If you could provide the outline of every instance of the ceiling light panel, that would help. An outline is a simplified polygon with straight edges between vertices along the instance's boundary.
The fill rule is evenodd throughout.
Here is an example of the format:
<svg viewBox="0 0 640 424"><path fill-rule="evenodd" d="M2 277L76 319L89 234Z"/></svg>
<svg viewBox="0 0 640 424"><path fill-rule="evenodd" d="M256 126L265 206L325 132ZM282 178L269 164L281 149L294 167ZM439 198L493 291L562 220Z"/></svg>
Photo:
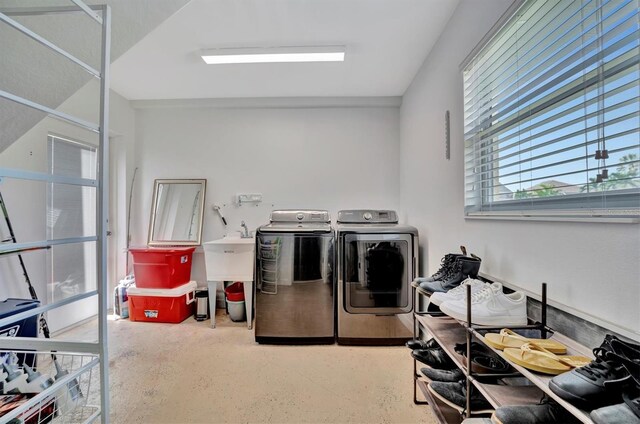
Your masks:
<svg viewBox="0 0 640 424"><path fill-rule="evenodd" d="M314 46L312 47L286 47L264 48L225 48L205 50L201 51L201 58L208 64L236 64L259 63L284 63L307 62L340 62L345 60L345 46Z"/></svg>

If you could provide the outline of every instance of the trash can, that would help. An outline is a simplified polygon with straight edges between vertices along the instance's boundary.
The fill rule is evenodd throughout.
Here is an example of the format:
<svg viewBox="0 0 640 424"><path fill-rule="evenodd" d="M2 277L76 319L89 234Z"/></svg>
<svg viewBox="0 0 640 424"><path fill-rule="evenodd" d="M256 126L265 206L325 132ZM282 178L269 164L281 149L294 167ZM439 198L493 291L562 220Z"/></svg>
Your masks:
<svg viewBox="0 0 640 424"><path fill-rule="evenodd" d="M208 302L208 290L199 290L195 294L196 302L196 306L195 321L203 321L209 319Z"/></svg>
<svg viewBox="0 0 640 424"><path fill-rule="evenodd" d="M231 320L235 322L244 321L246 320L246 316L244 292L244 286L242 282L236 282L226 288L225 289L225 294L228 313Z"/></svg>
<svg viewBox="0 0 640 424"><path fill-rule="evenodd" d="M244 300L242 301L231 301L227 300L227 305L229 316L232 321L237 322L246 321L245 304Z"/></svg>

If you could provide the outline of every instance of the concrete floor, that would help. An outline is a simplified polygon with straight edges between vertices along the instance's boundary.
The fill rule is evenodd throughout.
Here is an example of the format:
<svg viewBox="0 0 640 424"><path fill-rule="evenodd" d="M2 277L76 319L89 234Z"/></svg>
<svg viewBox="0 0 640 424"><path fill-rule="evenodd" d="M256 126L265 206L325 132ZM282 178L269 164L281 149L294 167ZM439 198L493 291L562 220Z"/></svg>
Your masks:
<svg viewBox="0 0 640 424"><path fill-rule="evenodd" d="M412 400L412 362L405 347L285 346L258 345L254 342L253 331L247 330L245 323L233 323L224 315L218 314L216 329L210 329L210 321L197 322L191 317L181 324L138 323L125 320L110 321L109 328L111 419L113 423L313 423L436 423L429 406L415 406ZM64 338L91 339L96 325L92 322L65 333Z"/></svg>

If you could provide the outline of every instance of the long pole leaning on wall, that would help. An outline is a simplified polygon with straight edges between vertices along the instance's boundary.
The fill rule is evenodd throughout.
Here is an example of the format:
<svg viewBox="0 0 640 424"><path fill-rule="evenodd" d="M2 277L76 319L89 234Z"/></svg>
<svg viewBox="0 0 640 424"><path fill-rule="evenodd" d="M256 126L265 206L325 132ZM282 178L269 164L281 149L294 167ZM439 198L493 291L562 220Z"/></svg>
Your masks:
<svg viewBox="0 0 640 424"><path fill-rule="evenodd" d="M101 412L101 420L103 424L109 421L109 387L107 333L108 291L107 268L106 264L107 258L107 237L109 210L109 92L110 66L111 28L111 10L109 6L102 5L102 48L100 90L100 140L98 152L99 162L99 191L97 215L99 234L99 241L97 247L97 256L99 287L99 321L98 325L100 350Z"/></svg>

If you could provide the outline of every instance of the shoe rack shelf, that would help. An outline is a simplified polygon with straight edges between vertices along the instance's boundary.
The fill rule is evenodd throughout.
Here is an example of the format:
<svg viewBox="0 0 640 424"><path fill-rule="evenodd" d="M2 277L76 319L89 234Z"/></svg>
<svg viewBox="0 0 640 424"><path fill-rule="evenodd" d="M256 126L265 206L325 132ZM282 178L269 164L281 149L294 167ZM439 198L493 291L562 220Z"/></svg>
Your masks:
<svg viewBox="0 0 640 424"><path fill-rule="evenodd" d="M432 395L428 388L429 382L423 379L418 379L416 383L418 387L431 407L437 420L439 423L456 424L462 424L463 418L458 411L443 403Z"/></svg>
<svg viewBox="0 0 640 424"><path fill-rule="evenodd" d="M533 372L512 362L500 351L487 344L483 335L487 331L497 332L502 328L468 325L464 322L447 316L440 312L418 311L415 306L419 304L419 296L429 297L431 294L414 286L414 339L419 338L421 328L434 338L449 357L464 373L467 380L467 393L471 392L472 384L494 408L507 405L519 405L536 404L546 394L582 422L586 424L593 424L587 412L579 409L556 395L549 389L549 381L554 377ZM466 343L468 347L474 339L493 351L507 362L518 373L498 375L505 378L517 376L526 378L531 385L500 385L483 383L485 375L469 371L471 360L470 349L467 350L467 357L458 354L453 348L455 344ZM467 406L462 413L434 398L428 388L429 382L417 372L417 362L414 358L414 403L419 404L430 404L434 410L437 419L443 424L458 423L473 413L468 413L469 403L469 396L467 396ZM593 357L591 350L566 336L556 332L546 326L546 285L543 283L542 296L542 322L516 328L520 329L538 329L544 334L551 333L550 338L567 346L567 354ZM418 400L416 386L423 394L427 402ZM471 322L471 307L468 303L467 312L468 321ZM470 287L466 295L470 298Z"/></svg>
<svg viewBox="0 0 640 424"><path fill-rule="evenodd" d="M556 395L549 387L549 383L553 376L534 372L512 362L504 356L503 352L495 349L485 342L483 335L473 328L473 333L476 338L513 366L516 370L552 399L585 424L592 424L593 422L590 418L589 413L583 410L577 408L570 403ZM567 347L567 355L576 355L585 356L593 359L593 355L590 349L563 335L557 332L552 334L549 338L558 341Z"/></svg>

